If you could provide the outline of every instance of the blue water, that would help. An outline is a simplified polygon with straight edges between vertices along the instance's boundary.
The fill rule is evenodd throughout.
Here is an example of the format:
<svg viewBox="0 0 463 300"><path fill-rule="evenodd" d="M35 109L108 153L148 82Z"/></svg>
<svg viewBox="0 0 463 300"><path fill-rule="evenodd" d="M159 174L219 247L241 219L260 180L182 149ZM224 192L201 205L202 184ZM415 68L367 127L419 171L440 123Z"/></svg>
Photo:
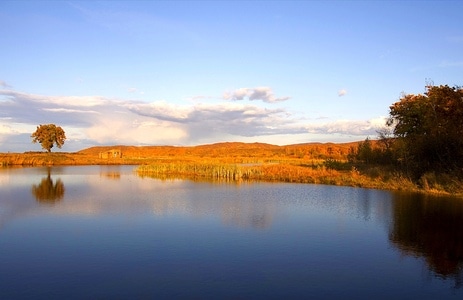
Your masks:
<svg viewBox="0 0 463 300"><path fill-rule="evenodd" d="M463 205L461 200L356 188L316 185L254 182L250 183L198 182L187 180L164 180L138 177L133 166L86 166L82 167L53 167L0 169L0 299L95 299L185 298L268 299L294 298L315 299L392 299L462 299L462 247Z"/></svg>

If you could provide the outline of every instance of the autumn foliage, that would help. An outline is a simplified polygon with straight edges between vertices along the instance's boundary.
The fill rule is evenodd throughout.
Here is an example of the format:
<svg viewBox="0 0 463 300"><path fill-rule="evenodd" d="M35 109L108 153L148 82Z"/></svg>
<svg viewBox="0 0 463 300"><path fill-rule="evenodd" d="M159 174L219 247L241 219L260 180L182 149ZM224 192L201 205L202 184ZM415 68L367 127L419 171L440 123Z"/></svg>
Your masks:
<svg viewBox="0 0 463 300"><path fill-rule="evenodd" d="M373 141L367 139L352 149L348 157L349 161L355 164L364 170L378 168L392 172L406 178L420 189L428 191L442 191L454 194L463 192L463 184L461 180L463 173L463 88L444 86L426 86L426 93L417 95L411 94L405 95L397 102L390 106L390 113L386 123L387 127L379 132L379 140Z"/></svg>
<svg viewBox="0 0 463 300"><path fill-rule="evenodd" d="M37 126L37 130L31 135L33 143L40 143L43 149L47 150L47 152L51 152L51 148L55 145L59 148L63 146L66 138L64 130L59 126L54 125L56 124L47 124L43 125Z"/></svg>
<svg viewBox="0 0 463 300"><path fill-rule="evenodd" d="M414 176L420 176L429 171L441 173L446 172L462 172L463 166L463 88L446 86L427 86L427 93L415 95L411 94L404 96L390 107L390 116L387 123L392 129L397 140L395 148L398 157Z"/></svg>

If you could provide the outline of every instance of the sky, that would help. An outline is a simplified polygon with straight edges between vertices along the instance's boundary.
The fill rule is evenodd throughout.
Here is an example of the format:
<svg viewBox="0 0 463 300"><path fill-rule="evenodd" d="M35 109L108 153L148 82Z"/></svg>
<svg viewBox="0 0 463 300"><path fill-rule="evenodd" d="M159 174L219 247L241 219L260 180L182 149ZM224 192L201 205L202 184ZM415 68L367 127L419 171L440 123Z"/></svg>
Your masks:
<svg viewBox="0 0 463 300"><path fill-rule="evenodd" d="M398 101L402 95L423 93L427 83L463 86L463 1L31 1L14 1L2 0L0 8L0 152L41 151L40 144L32 144L31 134L41 124L56 124L64 129L67 139L61 151L71 152L98 145L162 145L189 146L222 142L259 142L281 145L315 142L352 142L377 137L376 131L384 126L391 104Z"/></svg>

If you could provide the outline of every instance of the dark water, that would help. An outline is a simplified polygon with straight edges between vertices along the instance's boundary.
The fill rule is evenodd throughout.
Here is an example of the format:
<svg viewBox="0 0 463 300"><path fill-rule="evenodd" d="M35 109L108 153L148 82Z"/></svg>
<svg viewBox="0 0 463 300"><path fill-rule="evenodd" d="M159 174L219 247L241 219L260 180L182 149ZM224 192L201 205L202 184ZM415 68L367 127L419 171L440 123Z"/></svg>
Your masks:
<svg viewBox="0 0 463 300"><path fill-rule="evenodd" d="M138 177L130 166L87 167L68 167L0 169L0 299L133 299L174 298L279 299L283 298L328 299L463 299L463 200L363 189L315 185L274 183L219 183L182 180L162 180Z"/></svg>

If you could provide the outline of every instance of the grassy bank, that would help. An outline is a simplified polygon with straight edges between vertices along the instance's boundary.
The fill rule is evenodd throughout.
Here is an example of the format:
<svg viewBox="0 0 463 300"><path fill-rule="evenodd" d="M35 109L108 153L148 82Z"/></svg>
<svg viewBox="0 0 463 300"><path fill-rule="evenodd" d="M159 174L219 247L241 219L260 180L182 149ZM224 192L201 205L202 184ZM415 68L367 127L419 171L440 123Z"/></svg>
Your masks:
<svg viewBox="0 0 463 300"><path fill-rule="evenodd" d="M72 165L76 164L77 159L75 154L65 153L54 153L32 152L27 153L4 153L0 154L0 165L5 166L16 166L20 165L25 166L48 165Z"/></svg>
<svg viewBox="0 0 463 300"><path fill-rule="evenodd" d="M82 153L70 153L58 152L54 153L38 152L28 152L26 153L0 153L0 166L6 167L7 166L42 166L46 165L50 166L55 165L126 165L147 163L156 160L152 159L137 159L132 157L108 159L106 158L99 158L98 155L94 155Z"/></svg>

